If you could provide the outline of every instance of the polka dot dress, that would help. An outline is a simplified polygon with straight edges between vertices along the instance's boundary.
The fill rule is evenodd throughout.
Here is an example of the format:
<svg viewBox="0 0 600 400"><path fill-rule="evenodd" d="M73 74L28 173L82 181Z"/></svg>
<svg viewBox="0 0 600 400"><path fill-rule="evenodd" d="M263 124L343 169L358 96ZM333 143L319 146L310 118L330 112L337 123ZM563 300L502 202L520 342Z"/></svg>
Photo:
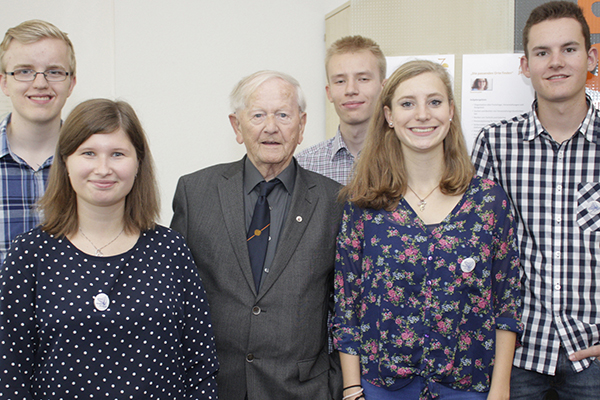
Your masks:
<svg viewBox="0 0 600 400"><path fill-rule="evenodd" d="M16 238L0 273L0 399L216 399L216 374L218 367L206 296L190 252L182 238L168 228L159 226L142 234L133 249L119 256L95 257L81 252L65 239L57 239L37 228Z"/></svg>

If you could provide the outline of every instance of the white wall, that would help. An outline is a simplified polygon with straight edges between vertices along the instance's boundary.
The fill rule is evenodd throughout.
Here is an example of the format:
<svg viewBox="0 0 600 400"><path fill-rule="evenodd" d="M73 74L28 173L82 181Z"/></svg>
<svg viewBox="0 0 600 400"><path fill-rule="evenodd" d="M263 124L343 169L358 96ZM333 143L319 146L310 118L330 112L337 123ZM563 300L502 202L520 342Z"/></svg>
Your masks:
<svg viewBox="0 0 600 400"><path fill-rule="evenodd" d="M74 44L77 58L77 85L67 104L63 117L77 104L86 99L100 97L127 100L135 108L147 132L156 164L162 199L162 223L168 225L172 216L171 201L179 176L210 165L239 159L246 151L236 143L227 117L229 92L242 77L261 69L274 69L288 73L298 79L306 93L308 105L308 122L304 141L300 149L324 139L324 23L324 15L346 1L336 0L219 0L172 0L159 2L150 0L22 0L15 2L3 2L0 34L27 19L38 18L52 22L69 35ZM8 105L4 99L0 107Z"/></svg>

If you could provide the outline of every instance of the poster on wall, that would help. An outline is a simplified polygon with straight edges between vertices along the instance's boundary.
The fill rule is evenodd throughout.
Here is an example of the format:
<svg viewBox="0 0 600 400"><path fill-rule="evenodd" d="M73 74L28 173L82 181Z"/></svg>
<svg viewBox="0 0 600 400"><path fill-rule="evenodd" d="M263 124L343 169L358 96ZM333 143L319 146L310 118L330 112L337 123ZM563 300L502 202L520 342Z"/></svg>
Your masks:
<svg viewBox="0 0 600 400"><path fill-rule="evenodd" d="M520 72L520 59L523 54L511 53L509 54L487 54L463 55L462 82L462 97L461 114L463 130L469 151L470 153L475 140L480 130L486 125L508 119L520 114L530 111L534 96L534 91L529 80Z"/></svg>
<svg viewBox="0 0 600 400"><path fill-rule="evenodd" d="M386 70L386 79L389 78L396 69L403 64L409 61L418 60L426 60L438 63L445 67L452 79L454 78L455 70L455 58L453 54L447 55L433 55L411 56L402 56L386 57L387 66Z"/></svg>

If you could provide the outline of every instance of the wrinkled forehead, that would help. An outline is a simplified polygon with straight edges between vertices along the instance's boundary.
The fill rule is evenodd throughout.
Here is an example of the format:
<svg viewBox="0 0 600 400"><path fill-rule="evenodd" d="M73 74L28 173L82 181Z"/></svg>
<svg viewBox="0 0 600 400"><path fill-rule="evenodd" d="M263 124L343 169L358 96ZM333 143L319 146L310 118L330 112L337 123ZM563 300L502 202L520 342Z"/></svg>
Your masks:
<svg viewBox="0 0 600 400"><path fill-rule="evenodd" d="M267 106L283 108L292 108L299 109L297 98L296 88L291 84L279 78L272 78L260 84L251 94L248 99L246 106L247 109L252 109L258 107L263 107Z"/></svg>

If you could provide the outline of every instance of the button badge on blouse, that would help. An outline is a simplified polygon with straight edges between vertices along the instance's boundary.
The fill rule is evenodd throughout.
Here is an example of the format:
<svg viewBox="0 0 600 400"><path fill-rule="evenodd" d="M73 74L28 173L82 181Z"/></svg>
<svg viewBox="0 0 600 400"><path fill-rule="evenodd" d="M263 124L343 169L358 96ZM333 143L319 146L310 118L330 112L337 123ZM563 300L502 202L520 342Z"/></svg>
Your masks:
<svg viewBox="0 0 600 400"><path fill-rule="evenodd" d="M476 263L474 259L469 257L469 258L464 259L461 263L461 269L462 271L467 273L471 272L475 269Z"/></svg>
<svg viewBox="0 0 600 400"><path fill-rule="evenodd" d="M107 310L110 304L110 300L107 294L101 292L97 294L94 298L94 303L95 307L97 310L102 312Z"/></svg>

